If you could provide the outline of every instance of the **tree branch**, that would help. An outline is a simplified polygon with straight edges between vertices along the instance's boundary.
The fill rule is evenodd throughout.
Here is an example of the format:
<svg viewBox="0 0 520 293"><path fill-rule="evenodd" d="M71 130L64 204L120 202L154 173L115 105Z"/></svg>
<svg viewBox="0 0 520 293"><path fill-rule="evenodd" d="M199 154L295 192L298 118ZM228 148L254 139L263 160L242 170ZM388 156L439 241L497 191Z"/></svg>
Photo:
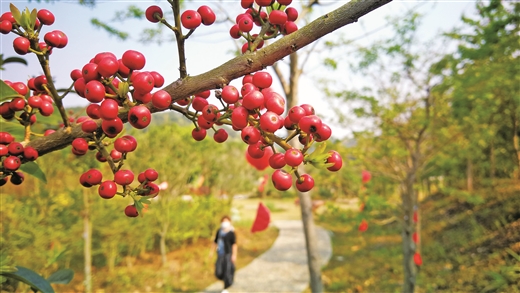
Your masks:
<svg viewBox="0 0 520 293"><path fill-rule="evenodd" d="M261 70L326 35L342 27L355 22L361 17L393 0L354 1L354 0L329 13L324 15L293 33L288 35L256 52L245 54L232 59L218 67L207 72L196 76L191 76L175 81L164 88L172 97L176 101L205 90L221 88L235 79L250 73ZM31 141L28 145L36 149L40 156L59 149L66 148L76 137L87 137L89 134L83 132L80 125L74 125L69 133L61 129L48 136ZM120 112L119 117L127 123L127 112ZM152 113L161 111L149 104L146 105ZM99 127L102 121L98 121Z"/></svg>

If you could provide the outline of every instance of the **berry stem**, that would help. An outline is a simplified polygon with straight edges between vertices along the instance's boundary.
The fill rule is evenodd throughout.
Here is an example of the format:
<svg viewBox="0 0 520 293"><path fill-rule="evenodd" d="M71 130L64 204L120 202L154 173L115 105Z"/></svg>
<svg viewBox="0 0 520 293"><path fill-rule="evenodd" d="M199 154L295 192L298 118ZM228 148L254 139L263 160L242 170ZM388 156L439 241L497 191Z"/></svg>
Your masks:
<svg viewBox="0 0 520 293"><path fill-rule="evenodd" d="M60 97L55 87L50 70L49 64L49 60L47 56L37 55L40 64L47 79L47 85L43 88L50 94L54 101L59 111L63 121L65 127L68 133L70 131L70 123L68 119L67 114L62 102L63 97ZM31 42L37 42L32 40Z"/></svg>

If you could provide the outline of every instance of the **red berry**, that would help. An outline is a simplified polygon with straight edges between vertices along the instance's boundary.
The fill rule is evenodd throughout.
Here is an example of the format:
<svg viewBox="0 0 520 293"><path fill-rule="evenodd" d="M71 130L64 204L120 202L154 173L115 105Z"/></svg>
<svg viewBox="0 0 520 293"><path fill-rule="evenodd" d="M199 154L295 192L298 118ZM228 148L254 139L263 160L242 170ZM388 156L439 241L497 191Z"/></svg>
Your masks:
<svg viewBox="0 0 520 293"><path fill-rule="evenodd" d="M37 96L30 96L28 99L28 104L33 108L34 108L38 109L41 105L42 101L41 97Z"/></svg>
<svg viewBox="0 0 520 293"><path fill-rule="evenodd" d="M292 2L292 0L277 0L277 2L281 5L287 6L291 4Z"/></svg>
<svg viewBox="0 0 520 293"><path fill-rule="evenodd" d="M214 134L214 139L217 143L221 143L226 141L228 137L228 134L224 129L220 128L222 129L218 129Z"/></svg>
<svg viewBox="0 0 520 293"><path fill-rule="evenodd" d="M282 32L284 35L288 35L298 30L298 28L296 24L292 21L286 21L282 28Z"/></svg>
<svg viewBox="0 0 520 293"><path fill-rule="evenodd" d="M131 217L136 217L138 216L138 212L136 207L133 205L128 205L125 209L124 211L126 216Z"/></svg>
<svg viewBox="0 0 520 293"><path fill-rule="evenodd" d="M311 176L307 174L304 174L300 176L300 178L296 180L295 184L297 189L301 192L307 192L311 190L314 186L314 180Z"/></svg>
<svg viewBox="0 0 520 293"><path fill-rule="evenodd" d="M39 109L40 114L47 117L51 115L54 111L54 107L53 106L50 102L46 101L42 101L42 103Z"/></svg>
<svg viewBox="0 0 520 293"><path fill-rule="evenodd" d="M132 171L128 170L118 170L114 175L114 182L120 185L127 185L131 184L134 180L134 175Z"/></svg>
<svg viewBox="0 0 520 293"><path fill-rule="evenodd" d="M13 98L9 104L9 108L13 111L22 111L25 107L26 103L24 99L20 98Z"/></svg>
<svg viewBox="0 0 520 293"><path fill-rule="evenodd" d="M116 119L107 120L103 120L101 126L103 131L108 137L112 138L118 135L123 129L123 123L119 117L114 118Z"/></svg>
<svg viewBox="0 0 520 293"><path fill-rule="evenodd" d="M164 110L169 108L172 103L172 99L169 93L163 90L158 90L160 91L155 92L152 97L152 102L153 106L161 110Z"/></svg>
<svg viewBox="0 0 520 293"><path fill-rule="evenodd" d="M254 0L241 0L241 4L242 8L246 9L252 7L252 6L254 2Z"/></svg>
<svg viewBox="0 0 520 293"><path fill-rule="evenodd" d="M274 186L277 190L284 191L288 190L292 185L292 175L283 170L279 169L280 170L275 170L271 177Z"/></svg>
<svg viewBox="0 0 520 293"><path fill-rule="evenodd" d="M74 85L74 89L79 96L84 97L85 88L86 86L85 79L82 77L75 80Z"/></svg>
<svg viewBox="0 0 520 293"><path fill-rule="evenodd" d="M5 34L7 34L11 32L12 28L12 23L10 21L6 20L2 20L0 23L0 33Z"/></svg>
<svg viewBox="0 0 520 293"><path fill-rule="evenodd" d="M24 83L20 82L14 82L11 84L11 88L12 88L19 94L23 96L24 96L28 93L29 89L28 88Z"/></svg>
<svg viewBox="0 0 520 293"><path fill-rule="evenodd" d="M199 126L200 127L204 129L210 129L214 124L215 123L211 121L207 121L201 114L197 119L197 123Z"/></svg>
<svg viewBox="0 0 520 293"><path fill-rule="evenodd" d="M277 131L283 124L283 121L278 114L275 113L270 111L266 111L260 118L260 128L264 131L273 133Z"/></svg>
<svg viewBox="0 0 520 293"><path fill-rule="evenodd" d="M208 26L214 23L216 19L216 15L215 14L211 8L205 5L198 7L197 11L200 15L202 20L202 24Z"/></svg>
<svg viewBox="0 0 520 293"><path fill-rule="evenodd" d="M72 144L72 148L78 153L85 154L88 150L88 142L83 138L77 138L73 140Z"/></svg>
<svg viewBox="0 0 520 293"><path fill-rule="evenodd" d="M18 142L14 142L13 140L8 146L8 151L10 155L14 155L15 156L23 153L24 152L24 148L22 144Z"/></svg>
<svg viewBox="0 0 520 293"><path fill-rule="evenodd" d="M162 10L159 6L153 5L146 9L145 14L147 20L153 23L157 23L163 16L163 12Z"/></svg>
<svg viewBox="0 0 520 293"><path fill-rule="evenodd" d="M85 83L87 83L92 80L97 80L101 77L100 76L97 69L98 68L98 64L94 63L87 63L82 69L82 76L84 79Z"/></svg>
<svg viewBox="0 0 520 293"><path fill-rule="evenodd" d="M312 115L316 114L315 113L314 107L308 104L303 104L299 106L301 107L305 110L306 116Z"/></svg>
<svg viewBox="0 0 520 293"><path fill-rule="evenodd" d="M252 110L260 108L264 106L264 98L263 94L259 91L257 90L253 90L244 96L242 102L242 106L249 110Z"/></svg>
<svg viewBox="0 0 520 293"><path fill-rule="evenodd" d="M192 130L192 137L197 141L202 141L206 136L206 129L200 128L196 128Z"/></svg>
<svg viewBox="0 0 520 293"><path fill-rule="evenodd" d="M116 100L112 99L106 99L100 104L99 111L99 115L102 119L106 120L110 120L114 119L118 117L119 107L118 103Z"/></svg>
<svg viewBox="0 0 520 293"><path fill-rule="evenodd" d="M253 158L257 159L262 158L265 152L263 147L263 143L259 141L260 142L258 142L254 144L250 144L247 149L248 154Z"/></svg>
<svg viewBox="0 0 520 293"><path fill-rule="evenodd" d="M239 19L237 23L240 31L247 33L251 31L253 27L254 23L252 18L247 16L245 16Z"/></svg>
<svg viewBox="0 0 520 293"><path fill-rule="evenodd" d="M282 153L276 153L271 156L269 160L269 165L274 169L279 169L283 168L286 164L285 159L285 155Z"/></svg>
<svg viewBox="0 0 520 293"><path fill-rule="evenodd" d="M14 141L14 138L10 133L6 132L0 132L0 144L7 145Z"/></svg>
<svg viewBox="0 0 520 293"><path fill-rule="evenodd" d="M115 182L113 181L105 181L101 183L98 189L98 192L101 197L105 199L109 199L114 197L117 192L117 186Z"/></svg>
<svg viewBox="0 0 520 293"><path fill-rule="evenodd" d="M316 140L318 142L324 141L329 139L331 137L332 131L329 126L324 123L322 123L322 125L315 134Z"/></svg>
<svg viewBox="0 0 520 293"><path fill-rule="evenodd" d="M273 0L255 0L256 4L259 6L264 7L269 6L275 1Z"/></svg>
<svg viewBox="0 0 520 293"><path fill-rule="evenodd" d="M233 111L231 115L232 124L238 128L241 129L245 128L248 124L248 120L249 113L247 109L241 106L240 107L236 107Z"/></svg>
<svg viewBox="0 0 520 293"><path fill-rule="evenodd" d="M84 173L85 177L84 179L86 183L87 183L91 186L100 184L102 180L102 174L99 170L95 169L91 169Z"/></svg>
<svg viewBox="0 0 520 293"><path fill-rule="evenodd" d="M329 152L330 155L326 162L327 163L331 163L335 164L327 168L330 171L337 171L341 169L342 165L342 159L340 155L337 151L332 151L334 150L330 151Z"/></svg>
<svg viewBox="0 0 520 293"><path fill-rule="evenodd" d="M149 181L154 181L158 179L158 172L154 169L150 169L152 168L145 170L144 174L146 179Z"/></svg>
<svg viewBox="0 0 520 293"><path fill-rule="evenodd" d="M89 133L93 133L93 132L97 131L98 127L97 123L93 120L90 119L83 122L82 123L81 127L83 132Z"/></svg>
<svg viewBox="0 0 520 293"><path fill-rule="evenodd" d="M197 111L203 111L204 107L206 107L209 103L207 100L201 97L196 96L196 97L193 98L192 105L193 109Z"/></svg>
<svg viewBox="0 0 520 293"><path fill-rule="evenodd" d="M283 25L286 23L287 19L287 15L284 11L278 10L272 10L270 14L269 15L269 22L274 25Z"/></svg>
<svg viewBox="0 0 520 293"><path fill-rule="evenodd" d="M118 60L114 57L105 57L99 61L97 69L98 73L103 77L107 78L117 73L119 69L119 65Z"/></svg>
<svg viewBox="0 0 520 293"><path fill-rule="evenodd" d="M6 145L0 144L0 157L5 156L7 156L9 154L8 149Z"/></svg>
<svg viewBox="0 0 520 293"><path fill-rule="evenodd" d="M116 139L114 143L114 147L118 152L122 153L126 153L134 151L137 146L137 141L131 136L127 135Z"/></svg>
<svg viewBox="0 0 520 293"><path fill-rule="evenodd" d="M256 72L253 76L253 83L256 87L261 88L266 88L270 87L272 83L272 79L271 75L268 72L262 71L258 72Z"/></svg>
<svg viewBox="0 0 520 293"><path fill-rule="evenodd" d="M258 89L252 82L250 83L246 83L241 87L241 91L240 92L242 96L244 96L253 91L258 90Z"/></svg>
<svg viewBox="0 0 520 293"><path fill-rule="evenodd" d="M296 167L300 165L303 161L304 158L303 155L300 150L292 148L288 150L287 150L284 157L285 159L286 164L292 167Z"/></svg>
<svg viewBox="0 0 520 293"><path fill-rule="evenodd" d="M162 75L155 71L150 71L149 73L151 74L154 80L154 87L157 88L162 87L164 84L164 77Z"/></svg>
<svg viewBox="0 0 520 293"><path fill-rule="evenodd" d="M214 105L210 104L207 104L203 109L201 114L204 119L211 122L214 122L219 118L220 114L218 107Z"/></svg>
<svg viewBox="0 0 520 293"><path fill-rule="evenodd" d="M130 124L134 127L138 129L142 129L146 127L150 124L151 120L151 114L148 108L147 108L143 105L137 105L139 106L132 107L128 113L128 120Z"/></svg>
<svg viewBox="0 0 520 293"><path fill-rule="evenodd" d="M126 66L123 64L122 59L118 59L119 68L118 72L123 78L127 78L130 74L130 69Z"/></svg>
<svg viewBox="0 0 520 293"><path fill-rule="evenodd" d="M97 104L91 104L86 108L86 112L89 117L93 119L98 119L100 118L99 109L99 105Z"/></svg>
<svg viewBox="0 0 520 293"><path fill-rule="evenodd" d="M53 24L55 20L55 15L54 17L53 13L46 9L42 9L37 12L37 17L42 24L47 25L49 26Z"/></svg>
<svg viewBox="0 0 520 293"><path fill-rule="evenodd" d="M234 25L230 28L230 36L235 39L239 39L241 37L240 33L240 29L238 25L236 24Z"/></svg>
<svg viewBox="0 0 520 293"><path fill-rule="evenodd" d="M4 169L8 171L15 171L20 167L21 163L20 159L16 156L8 156L8 157L4 159L3 164Z"/></svg>
<svg viewBox="0 0 520 293"><path fill-rule="evenodd" d="M140 72L135 75L132 75L132 84L135 90L136 91L143 94L151 92L151 91L154 87L155 83L153 77L150 73L146 72Z"/></svg>
<svg viewBox="0 0 520 293"><path fill-rule="evenodd" d="M23 37L18 37L14 39L13 43L13 47L16 53L23 55L27 54L29 51L30 46L30 42L27 38Z"/></svg>
<svg viewBox="0 0 520 293"><path fill-rule="evenodd" d="M244 142L248 144L255 144L260 140L261 136L260 131L256 128L253 126L248 126L244 128L243 128L241 133L241 137Z"/></svg>
<svg viewBox="0 0 520 293"><path fill-rule="evenodd" d="M301 130L308 134L312 134L317 132L322 126L322 122L320 118L318 116L314 115L309 115L311 116L306 116L301 118L298 124Z"/></svg>
<svg viewBox="0 0 520 293"><path fill-rule="evenodd" d="M123 65L132 70L140 70L145 67L144 66L146 62L144 55L142 53L132 50L127 50L122 56L122 61ZM120 66L120 70L121 72L121 68Z"/></svg>
<svg viewBox="0 0 520 293"><path fill-rule="evenodd" d="M97 103L101 102L105 98L105 94L106 94L104 85L99 81L97 80L91 80L85 85L84 96L89 102L93 103Z"/></svg>
<svg viewBox="0 0 520 293"><path fill-rule="evenodd" d="M296 124L299 123L300 119L306 116L306 112L305 111L302 107L298 106L293 106L289 111L288 116L291 121L291 122Z"/></svg>
<svg viewBox="0 0 520 293"><path fill-rule="evenodd" d="M222 99L225 103L232 104L236 103L239 99L240 94L239 93L235 86L228 85L223 88L222 91L221 95Z"/></svg>
<svg viewBox="0 0 520 293"><path fill-rule="evenodd" d="M123 154L117 151L118 150L113 149L112 151L111 149L110 156L114 162L119 162L122 158Z"/></svg>
<svg viewBox="0 0 520 293"><path fill-rule="evenodd" d="M288 7L285 11L285 12L287 15L287 20L293 22L295 22L296 21L298 17L298 13L297 9L296 9L292 7Z"/></svg>
<svg viewBox="0 0 520 293"><path fill-rule="evenodd" d="M273 92L268 94L264 94L265 100L265 106L268 111L272 111L278 115L282 115L284 113L285 109L285 100L280 94Z"/></svg>
<svg viewBox="0 0 520 293"><path fill-rule="evenodd" d="M192 10L187 10L182 13L181 18L181 23L184 28L191 30L197 28L202 23L202 19L200 14L196 11Z"/></svg>

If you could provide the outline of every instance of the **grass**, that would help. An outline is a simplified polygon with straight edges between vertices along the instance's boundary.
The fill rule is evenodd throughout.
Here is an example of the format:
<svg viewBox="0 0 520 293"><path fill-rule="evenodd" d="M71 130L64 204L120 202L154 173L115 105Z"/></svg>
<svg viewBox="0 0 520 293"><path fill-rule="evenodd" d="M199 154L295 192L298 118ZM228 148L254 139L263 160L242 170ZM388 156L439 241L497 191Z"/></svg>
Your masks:
<svg viewBox="0 0 520 293"><path fill-rule="evenodd" d="M520 292L520 222L520 186L512 182L506 182L494 190L479 190L470 197L457 194L437 194L425 199L421 204L422 248L423 263L419 275L417 292ZM369 230L364 233L358 232L359 214L346 211L341 211L327 214L320 218L319 224L332 231L333 256L322 272L326 292L400 292L403 278L400 226L397 221L386 225L377 225L375 220L369 220Z"/></svg>
<svg viewBox="0 0 520 293"><path fill-rule="evenodd" d="M167 257L168 261L166 266L162 267L159 252L149 253L138 258L124 261L116 268L113 275L108 274L106 267L93 270L94 292L101 293L110 292L190 292L201 290L218 280L213 276L215 256L211 259L209 255L212 239L199 239L193 243L186 245L180 249L168 253ZM251 222L235 223L238 246L237 268L242 268L268 249L269 249L278 235L278 229L271 227L262 232L253 234L249 231ZM84 286L82 282L85 276L81 273L77 273L72 283L68 285L56 285L56 292L84 292Z"/></svg>

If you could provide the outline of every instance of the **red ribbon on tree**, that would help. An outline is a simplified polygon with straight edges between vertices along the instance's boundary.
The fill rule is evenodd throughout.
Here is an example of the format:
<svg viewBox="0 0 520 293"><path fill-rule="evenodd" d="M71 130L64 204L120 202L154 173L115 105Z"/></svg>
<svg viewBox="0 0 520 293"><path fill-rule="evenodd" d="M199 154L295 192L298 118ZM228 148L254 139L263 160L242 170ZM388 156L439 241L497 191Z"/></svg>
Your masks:
<svg viewBox="0 0 520 293"><path fill-rule="evenodd" d="M423 262L420 253L416 252L414 255L414 262L417 266L421 266Z"/></svg>
<svg viewBox="0 0 520 293"><path fill-rule="evenodd" d="M362 182L363 184L368 183L371 179L371 173L369 171L363 170L362 173Z"/></svg>
<svg viewBox="0 0 520 293"><path fill-rule="evenodd" d="M268 208L262 203L259 203L255 220L251 229L252 234L253 233L265 230L269 226L270 220L270 212Z"/></svg>
<svg viewBox="0 0 520 293"><path fill-rule="evenodd" d="M368 227L368 222L364 219L363 219L358 228L358 229L360 232L364 232L367 231Z"/></svg>

